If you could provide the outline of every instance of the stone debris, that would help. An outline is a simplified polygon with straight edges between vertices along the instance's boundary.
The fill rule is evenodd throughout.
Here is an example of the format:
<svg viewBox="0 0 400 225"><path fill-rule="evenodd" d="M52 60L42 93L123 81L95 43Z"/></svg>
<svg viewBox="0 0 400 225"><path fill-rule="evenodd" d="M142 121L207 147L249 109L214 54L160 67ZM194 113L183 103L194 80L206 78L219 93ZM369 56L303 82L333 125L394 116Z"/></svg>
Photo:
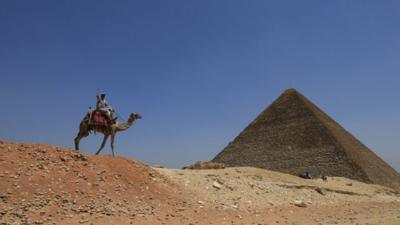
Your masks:
<svg viewBox="0 0 400 225"><path fill-rule="evenodd" d="M294 205L298 207L307 207L307 204L300 200L296 200L293 202L293 206Z"/></svg>
<svg viewBox="0 0 400 225"><path fill-rule="evenodd" d="M222 188L222 184L217 181L214 181L213 186L213 187L217 189L221 189Z"/></svg>
<svg viewBox="0 0 400 225"><path fill-rule="evenodd" d="M183 167L182 169L196 169L194 170L203 169L223 169L227 166L226 165L222 163L218 163L209 161L208 162L204 161L199 161L195 163L195 164Z"/></svg>
<svg viewBox="0 0 400 225"><path fill-rule="evenodd" d="M59 155L61 156L59 157L61 161L66 162L67 161L67 157L63 155Z"/></svg>
<svg viewBox="0 0 400 225"><path fill-rule="evenodd" d="M316 188L315 191L322 195L326 195L326 192L321 188Z"/></svg>

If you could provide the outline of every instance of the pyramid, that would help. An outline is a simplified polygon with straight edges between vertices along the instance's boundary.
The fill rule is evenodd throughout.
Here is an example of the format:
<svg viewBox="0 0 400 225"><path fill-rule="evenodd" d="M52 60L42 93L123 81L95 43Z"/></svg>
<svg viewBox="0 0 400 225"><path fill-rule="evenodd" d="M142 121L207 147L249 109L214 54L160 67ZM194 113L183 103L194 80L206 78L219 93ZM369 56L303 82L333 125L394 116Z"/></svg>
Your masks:
<svg viewBox="0 0 400 225"><path fill-rule="evenodd" d="M294 89L288 89L250 124L211 161L223 163L229 166L251 166L297 175L308 171L314 176L324 175L345 177L368 183L372 183L400 189L400 175L392 168L374 153L300 93Z"/></svg>

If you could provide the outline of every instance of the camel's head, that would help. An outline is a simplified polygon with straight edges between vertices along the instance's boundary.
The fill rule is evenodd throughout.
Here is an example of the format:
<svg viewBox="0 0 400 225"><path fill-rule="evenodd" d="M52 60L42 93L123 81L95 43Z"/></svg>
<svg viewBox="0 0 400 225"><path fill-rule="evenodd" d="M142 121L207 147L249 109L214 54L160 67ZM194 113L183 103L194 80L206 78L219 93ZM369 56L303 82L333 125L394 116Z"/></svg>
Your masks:
<svg viewBox="0 0 400 225"><path fill-rule="evenodd" d="M130 116L130 118L134 119L135 120L140 119L143 117L138 113L132 113Z"/></svg>

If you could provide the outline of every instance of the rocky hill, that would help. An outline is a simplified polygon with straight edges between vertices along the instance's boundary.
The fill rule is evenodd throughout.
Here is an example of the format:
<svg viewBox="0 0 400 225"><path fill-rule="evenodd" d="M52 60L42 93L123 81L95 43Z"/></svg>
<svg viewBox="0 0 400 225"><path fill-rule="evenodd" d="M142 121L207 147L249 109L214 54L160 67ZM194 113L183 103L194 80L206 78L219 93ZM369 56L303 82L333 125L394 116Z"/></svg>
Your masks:
<svg viewBox="0 0 400 225"><path fill-rule="evenodd" d="M197 170L187 170L152 168L140 162L121 157L95 156L53 146L40 144L23 144L0 141L0 224L170 224L292 224L393 224L400 225L400 195L395 190L377 185L372 185L337 177L328 177L328 181L303 179L293 176L261 169L243 167L237 168Z"/></svg>
<svg viewBox="0 0 400 225"><path fill-rule="evenodd" d="M174 213L174 209L184 207L186 203L184 198L177 195L180 191L176 185L149 167L139 162L121 157L103 156L92 156L74 151L46 145L28 144L20 144L5 142L0 142L0 186L1 194L0 221L17 221L28 224L74 224L91 222L95 221L107 223L120 220L129 221L156 218L161 211L163 216Z"/></svg>

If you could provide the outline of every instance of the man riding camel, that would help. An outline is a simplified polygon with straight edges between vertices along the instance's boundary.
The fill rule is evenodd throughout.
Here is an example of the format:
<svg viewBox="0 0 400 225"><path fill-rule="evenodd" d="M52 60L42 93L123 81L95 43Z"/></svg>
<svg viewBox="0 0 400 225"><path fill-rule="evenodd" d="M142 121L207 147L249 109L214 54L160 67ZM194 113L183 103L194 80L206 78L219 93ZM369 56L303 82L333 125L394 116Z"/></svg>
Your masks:
<svg viewBox="0 0 400 225"><path fill-rule="evenodd" d="M96 96L97 100L96 103L96 110L101 112L104 115L111 119L112 119L112 112L114 111L111 106L108 105L105 99L106 94L105 93L101 93L101 94Z"/></svg>
<svg viewBox="0 0 400 225"><path fill-rule="evenodd" d="M94 111L97 112L95 111L99 112L104 116L111 122L115 122L116 118L113 118L113 112L114 112L113 108L109 105L107 103L105 99L106 93L103 92L98 95L96 95L96 108ZM90 107L89 114L91 116L93 112L93 110Z"/></svg>

